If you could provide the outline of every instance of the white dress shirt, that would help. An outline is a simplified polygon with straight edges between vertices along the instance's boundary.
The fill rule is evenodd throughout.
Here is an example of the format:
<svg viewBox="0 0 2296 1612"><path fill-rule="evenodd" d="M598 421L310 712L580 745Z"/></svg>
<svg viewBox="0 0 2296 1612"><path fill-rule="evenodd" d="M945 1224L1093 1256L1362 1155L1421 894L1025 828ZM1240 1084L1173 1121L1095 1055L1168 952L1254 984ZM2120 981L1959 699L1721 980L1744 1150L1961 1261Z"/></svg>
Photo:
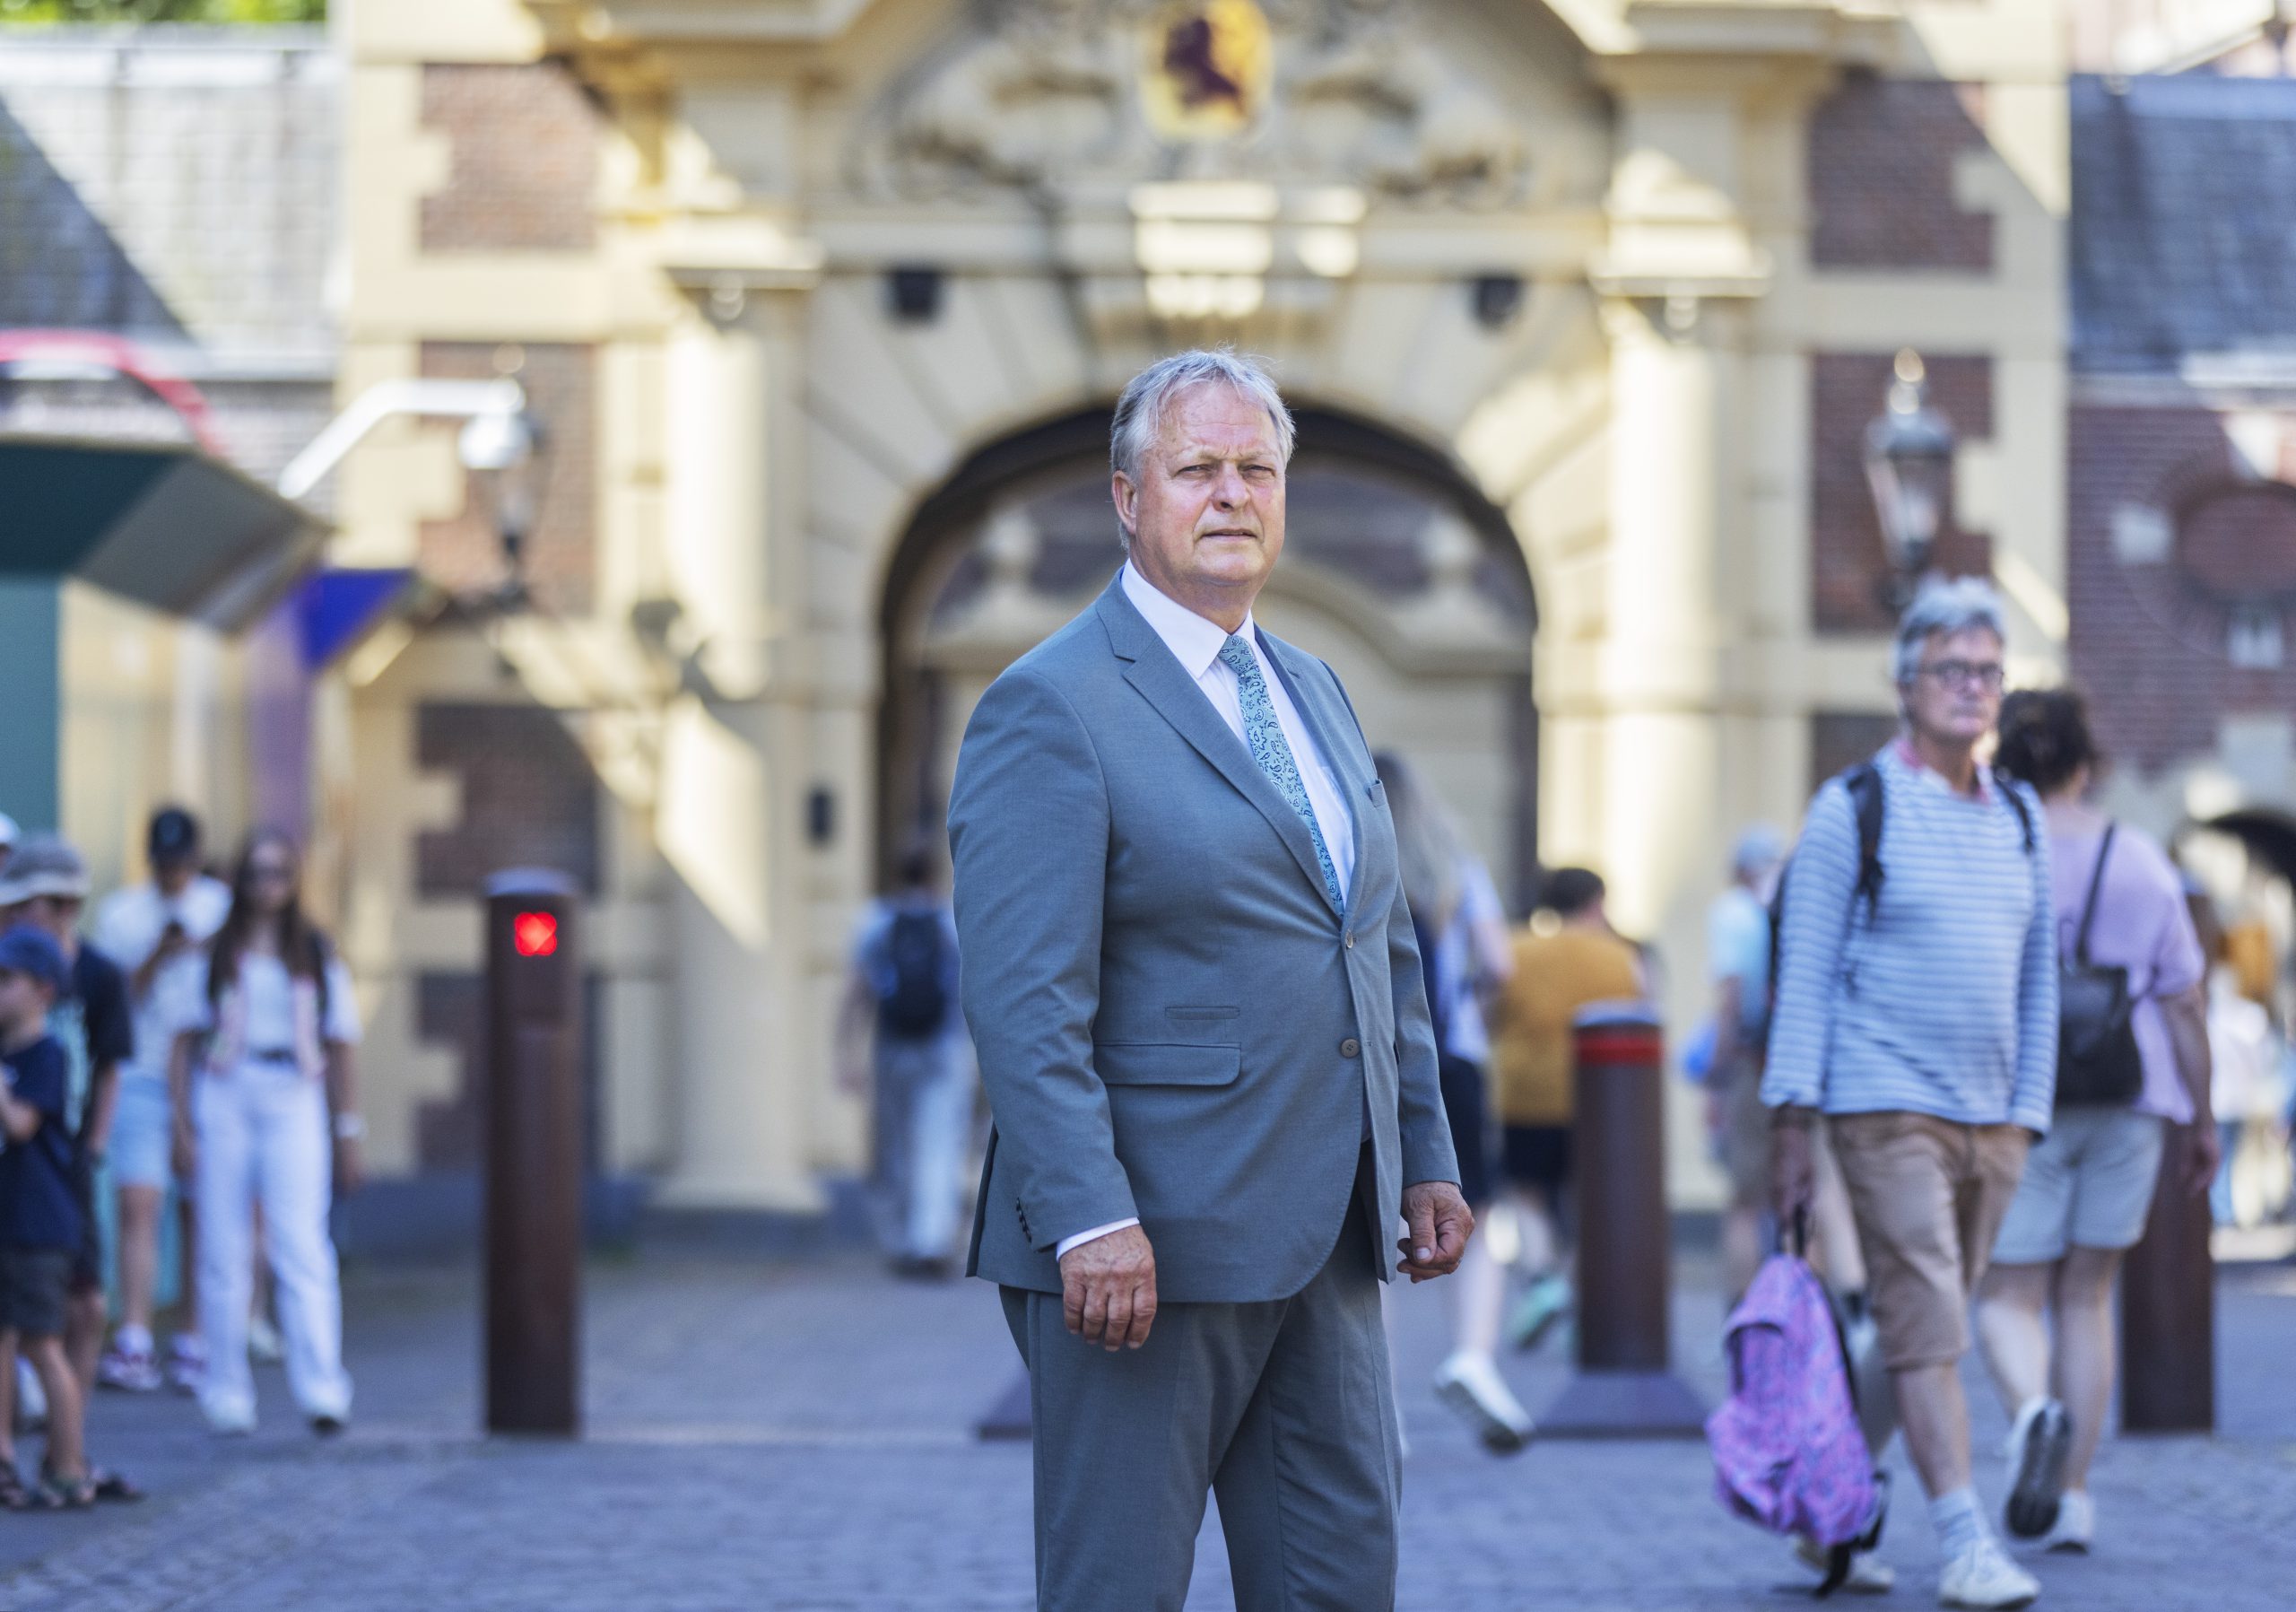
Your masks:
<svg viewBox="0 0 2296 1612"><path fill-rule="evenodd" d="M1120 574L1123 591L1232 731L1248 748L1237 674L1219 658L1230 633L1160 591L1127 562ZM1349 891L1356 853L1353 821L1326 760L1261 646L1249 612L1239 630L1258 664L1279 724L1297 765L1341 891ZM1061 1239L1056 1248L1057 1259L1082 1244L1140 1222L1129 1217Z"/></svg>

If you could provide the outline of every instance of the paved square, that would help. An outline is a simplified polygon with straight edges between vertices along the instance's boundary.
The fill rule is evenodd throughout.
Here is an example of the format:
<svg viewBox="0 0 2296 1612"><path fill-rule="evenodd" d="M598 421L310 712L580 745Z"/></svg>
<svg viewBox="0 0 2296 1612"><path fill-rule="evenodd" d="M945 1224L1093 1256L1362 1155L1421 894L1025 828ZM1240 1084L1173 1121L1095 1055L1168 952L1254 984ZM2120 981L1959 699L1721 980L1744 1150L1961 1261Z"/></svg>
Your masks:
<svg viewBox="0 0 2296 1612"><path fill-rule="evenodd" d="M156 1490L147 1505L83 1515L0 1517L0 1605L17 1612L144 1608L385 1612L426 1608L553 1611L1016 1612L1031 1605L1026 1447L976 1443L968 1425L1009 1381L1016 1365L990 1292L978 1284L895 1284L863 1262L769 1265L659 1258L593 1267L588 1319L590 1437L578 1445L476 1438L474 1287L467 1273L364 1272L350 1286L350 1338L361 1399L352 1436L321 1446L296 1426L275 1370L263 1372L266 1428L250 1442L213 1442L183 1399L100 1398L92 1433L99 1458L127 1467ZM1544 1444L1510 1461L1482 1455L1425 1386L1442 1344L1445 1297L1435 1286L1400 1294L1396 1318L1410 1438L1401 1607L1417 1612L1532 1608L1770 1608L1808 1581L1775 1543L1720 1512L1701 1444ZM2135 1440L2109 1444L2095 1481L2104 1536L2096 1556L2044 1561L2045 1605L2085 1608L2285 1608L2296 1555L2296 1268L2239 1269L2224 1277L2222 1377L2226 1435L2215 1440ZM1910 1473L1900 1472L1900 1507L1883 1552L1902 1574L1893 1605L1932 1605L1933 1543ZM1718 1390L1718 1302L1693 1264L1676 1303L1678 1356L1702 1392ZM1216 1519L1207 1519L1190 1610L1230 1605ZM1561 1385L1561 1363L1537 1355L1509 1362L1509 1375L1535 1411ZM1982 1448L1998 1442L2002 1420L1973 1378ZM1980 1486L1998 1499L1998 1462L1985 1460Z"/></svg>

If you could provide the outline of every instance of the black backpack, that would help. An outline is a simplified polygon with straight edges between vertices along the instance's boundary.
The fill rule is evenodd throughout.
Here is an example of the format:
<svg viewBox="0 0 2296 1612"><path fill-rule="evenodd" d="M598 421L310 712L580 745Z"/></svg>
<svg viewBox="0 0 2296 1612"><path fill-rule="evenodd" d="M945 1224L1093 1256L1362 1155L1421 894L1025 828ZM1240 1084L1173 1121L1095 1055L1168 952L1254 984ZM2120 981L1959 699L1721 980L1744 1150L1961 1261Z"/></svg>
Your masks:
<svg viewBox="0 0 2296 1612"><path fill-rule="evenodd" d="M877 1023L882 1033L898 1039L919 1040L937 1033L945 1019L948 1003L944 964L944 937L940 912L932 910L899 911L891 923L886 944L893 975L891 989L880 997Z"/></svg>
<svg viewBox="0 0 2296 1612"><path fill-rule="evenodd" d="M1856 818L1859 849L1859 869L1852 897L1852 920L1862 904L1870 926L1885 876L1879 855L1884 820L1884 787L1876 763L1867 760L1838 775L1849 794ZM1770 963L1766 1008L1759 1038L1765 1045L1774 1016L1779 982L1782 977L1782 919L1787 884L1792 867L1790 857L1780 876L1769 909ZM2029 858L2037 853L2039 843L2031 811L2017 790L2005 783L1999 786L2019 822L2024 852Z"/></svg>
<svg viewBox="0 0 2296 1612"><path fill-rule="evenodd" d="M2142 1091L2144 1076L2142 1057L2133 1027L2134 1001L2128 968L2092 963L2089 952L2090 931L2118 824L2107 823L2077 930L2073 958L2060 961L2060 1031L2056 1102L2057 1107L2113 1107L2132 1104Z"/></svg>

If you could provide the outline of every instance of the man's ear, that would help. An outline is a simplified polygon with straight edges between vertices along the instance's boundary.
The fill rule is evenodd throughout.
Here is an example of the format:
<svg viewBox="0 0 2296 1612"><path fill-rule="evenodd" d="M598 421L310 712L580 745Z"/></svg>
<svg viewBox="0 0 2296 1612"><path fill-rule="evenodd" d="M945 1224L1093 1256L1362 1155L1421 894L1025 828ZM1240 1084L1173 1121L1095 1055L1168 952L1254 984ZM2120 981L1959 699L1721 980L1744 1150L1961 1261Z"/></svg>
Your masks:
<svg viewBox="0 0 2296 1612"><path fill-rule="evenodd" d="M1119 524L1128 537L1136 536L1137 488L1130 477L1121 471L1116 471L1111 475L1111 495Z"/></svg>

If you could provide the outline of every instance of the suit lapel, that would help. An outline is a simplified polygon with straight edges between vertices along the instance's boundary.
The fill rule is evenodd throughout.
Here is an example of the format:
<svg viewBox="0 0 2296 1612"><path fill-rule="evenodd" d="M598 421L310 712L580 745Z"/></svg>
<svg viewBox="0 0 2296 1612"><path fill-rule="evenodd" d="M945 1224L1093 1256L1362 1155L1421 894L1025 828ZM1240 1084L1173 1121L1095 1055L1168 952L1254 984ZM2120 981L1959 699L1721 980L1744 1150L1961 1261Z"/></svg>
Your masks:
<svg viewBox="0 0 2296 1612"><path fill-rule="evenodd" d="M1123 594L1120 576L1100 597L1096 608L1109 634L1113 653L1126 663L1126 678L1172 728L1257 808L1278 835L1316 891L1328 904L1329 895L1308 826L1156 633Z"/></svg>
<svg viewBox="0 0 2296 1612"><path fill-rule="evenodd" d="M1373 778L1369 757L1358 742L1352 719L1331 706L1322 677L1311 675L1303 653L1263 630L1257 632L1261 645L1331 769L1350 820L1355 852L1346 899L1346 911L1355 912L1365 879L1367 859L1362 815L1357 802Z"/></svg>

